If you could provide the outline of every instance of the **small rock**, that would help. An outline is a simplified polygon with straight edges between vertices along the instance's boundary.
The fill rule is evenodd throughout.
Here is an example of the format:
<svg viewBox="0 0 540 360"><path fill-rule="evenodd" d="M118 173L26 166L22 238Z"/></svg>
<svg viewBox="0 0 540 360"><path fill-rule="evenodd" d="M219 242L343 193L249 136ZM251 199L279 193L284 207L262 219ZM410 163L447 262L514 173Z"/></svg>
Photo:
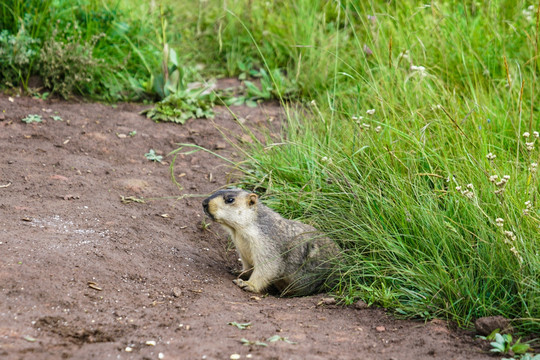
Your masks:
<svg viewBox="0 0 540 360"><path fill-rule="evenodd" d="M488 317L484 317L480 318L475 321L475 329L478 334L486 336L492 333L494 330L499 329L501 333L512 333L512 328L510 324L510 321L502 316L490 316Z"/></svg>
<svg viewBox="0 0 540 360"><path fill-rule="evenodd" d="M224 149L228 146L227 145L225 142L217 142L215 146L216 151L217 150Z"/></svg>
<svg viewBox="0 0 540 360"><path fill-rule="evenodd" d="M150 340L151 341L146 341L146 345L150 346L154 346L156 345L156 341Z"/></svg>
<svg viewBox="0 0 540 360"><path fill-rule="evenodd" d="M357 309L361 310L362 309L366 309L370 306L367 303L362 300L358 300L358 301L354 303L354 308Z"/></svg>
<svg viewBox="0 0 540 360"><path fill-rule="evenodd" d="M232 354L231 356L230 354L230 359L233 360L237 360L241 358L241 355L239 354Z"/></svg>
<svg viewBox="0 0 540 360"><path fill-rule="evenodd" d="M118 133L117 132L116 136L121 139L123 139L127 138L127 135L126 134Z"/></svg>
<svg viewBox="0 0 540 360"><path fill-rule="evenodd" d="M158 355L159 360L160 359L164 359L165 355L164 357L164 354L160 352Z"/></svg>
<svg viewBox="0 0 540 360"><path fill-rule="evenodd" d="M67 181L70 180L66 177L61 175L55 174L56 175L51 175L51 177L49 177L53 180Z"/></svg>
<svg viewBox="0 0 540 360"><path fill-rule="evenodd" d="M256 301L260 301L261 299L260 297L256 296L250 296L250 299Z"/></svg>
<svg viewBox="0 0 540 360"><path fill-rule="evenodd" d="M317 304L317 306L326 305L335 305L336 303L336 299L334 298L322 298Z"/></svg>
<svg viewBox="0 0 540 360"><path fill-rule="evenodd" d="M182 290L176 287L174 288L173 288L172 292L173 296L177 297L181 297L182 295Z"/></svg>
<svg viewBox="0 0 540 360"><path fill-rule="evenodd" d="M128 345L125 349L125 352L131 352L134 350L129 346Z"/></svg>
<svg viewBox="0 0 540 360"><path fill-rule="evenodd" d="M376 329L377 332L385 332L386 330L387 329L383 326L377 326Z"/></svg>

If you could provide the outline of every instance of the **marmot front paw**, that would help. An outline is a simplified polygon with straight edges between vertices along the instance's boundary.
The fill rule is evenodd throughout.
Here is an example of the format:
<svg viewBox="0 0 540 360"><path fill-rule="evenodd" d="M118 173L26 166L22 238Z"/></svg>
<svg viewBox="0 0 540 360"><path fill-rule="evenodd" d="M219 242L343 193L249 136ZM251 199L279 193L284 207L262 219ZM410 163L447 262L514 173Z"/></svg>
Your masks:
<svg viewBox="0 0 540 360"><path fill-rule="evenodd" d="M257 292L253 286L249 281L247 281L240 279L237 279L233 280L233 284L234 283L242 289L246 291L253 292Z"/></svg>

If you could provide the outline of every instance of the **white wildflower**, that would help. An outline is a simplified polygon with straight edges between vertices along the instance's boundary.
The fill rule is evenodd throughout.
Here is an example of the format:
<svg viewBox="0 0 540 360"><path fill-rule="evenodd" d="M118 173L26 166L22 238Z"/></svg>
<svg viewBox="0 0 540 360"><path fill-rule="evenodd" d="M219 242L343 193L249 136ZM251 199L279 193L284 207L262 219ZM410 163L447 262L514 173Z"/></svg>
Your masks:
<svg viewBox="0 0 540 360"><path fill-rule="evenodd" d="M525 138L529 138L530 134L529 132L524 132L522 136Z"/></svg>
<svg viewBox="0 0 540 360"><path fill-rule="evenodd" d="M376 110L374 109L369 109L371 110L367 110L366 113L370 115L373 115L374 114Z"/></svg>
<svg viewBox="0 0 540 360"><path fill-rule="evenodd" d="M368 130L370 129L370 125L366 123L362 123L361 126L362 128Z"/></svg>
<svg viewBox="0 0 540 360"><path fill-rule="evenodd" d="M401 57L408 60L410 58L409 54L409 50L404 51L403 53L401 53L400 57Z"/></svg>
<svg viewBox="0 0 540 360"><path fill-rule="evenodd" d="M496 155L491 153L491 152L487 154L486 157L489 161L490 159L490 161L495 159L496 157Z"/></svg>
<svg viewBox="0 0 540 360"><path fill-rule="evenodd" d="M489 181L494 183L495 182L497 181L498 177L498 175L493 175L489 177Z"/></svg>
<svg viewBox="0 0 540 360"><path fill-rule="evenodd" d="M378 133L382 131L382 127L380 126L378 126L374 129L376 133Z"/></svg>
<svg viewBox="0 0 540 360"><path fill-rule="evenodd" d="M518 259L520 262L521 263L523 262L523 258L522 257L514 246L512 246L512 248L510 250Z"/></svg>
<svg viewBox="0 0 540 360"><path fill-rule="evenodd" d="M511 231L504 231L505 236L511 240L513 241L517 239L516 238L515 234Z"/></svg>
<svg viewBox="0 0 540 360"><path fill-rule="evenodd" d="M470 184L467 184L467 188L473 190L474 188L474 187L472 183L468 183Z"/></svg>
<svg viewBox="0 0 540 360"><path fill-rule="evenodd" d="M537 131L535 131L534 130L533 135L535 138L539 138L540 137L540 133Z"/></svg>
<svg viewBox="0 0 540 360"><path fill-rule="evenodd" d="M532 209L532 205L531 201L526 201L525 204L525 208L523 210L523 215L525 216L529 215L529 214Z"/></svg>
<svg viewBox="0 0 540 360"><path fill-rule="evenodd" d="M495 221L497 226L502 227L504 226L504 219L500 218L496 218L496 220Z"/></svg>
<svg viewBox="0 0 540 360"><path fill-rule="evenodd" d="M496 186L500 187L504 187L507 183L510 178L510 176L508 175L504 175L502 179L498 182L494 183L496 184Z"/></svg>
<svg viewBox="0 0 540 360"><path fill-rule="evenodd" d="M471 191L465 190L467 191L464 191L463 195L470 199L472 199L474 197L474 193Z"/></svg>
<svg viewBox="0 0 540 360"><path fill-rule="evenodd" d="M413 72L420 74L423 78L424 77L428 75L425 67L423 66L419 66L411 65L410 67L410 71Z"/></svg>
<svg viewBox="0 0 540 360"><path fill-rule="evenodd" d="M525 145L526 145L526 149L529 151L533 151L534 149L534 142L526 142Z"/></svg>
<svg viewBox="0 0 540 360"><path fill-rule="evenodd" d="M538 165L536 162L532 162L529 168L529 171L532 172L536 172Z"/></svg>

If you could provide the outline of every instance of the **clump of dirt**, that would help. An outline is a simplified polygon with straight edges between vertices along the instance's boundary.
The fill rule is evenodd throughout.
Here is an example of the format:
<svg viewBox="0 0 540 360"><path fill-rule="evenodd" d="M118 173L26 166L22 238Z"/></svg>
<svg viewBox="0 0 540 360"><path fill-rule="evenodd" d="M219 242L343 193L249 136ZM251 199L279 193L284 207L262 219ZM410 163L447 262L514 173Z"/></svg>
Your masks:
<svg viewBox="0 0 540 360"><path fill-rule="evenodd" d="M166 155L181 143L196 144L232 159L241 156L222 136L223 132L243 142L241 127L225 108L217 108L215 121L190 120L183 126L153 123L139 114L144 106L131 104L113 106L0 95L0 288L0 357L10 359L104 358L227 359L234 354L251 359L490 359L469 333L450 330L443 321L419 322L398 320L362 303L357 306L341 307L327 300L316 306L326 295L297 298L281 298L245 293L232 283L234 277L228 270L239 266L235 253L218 227L205 223L200 200L227 183L231 169L220 159L204 151L177 157L174 173L183 188L179 190L171 180L169 166L172 159ZM266 104L256 108L232 107L243 126L275 132L283 115L277 104ZM143 156L151 149L164 157L163 162L151 162ZM40 115L44 122L26 124L20 120L30 114ZM243 330L228 323L252 323Z"/></svg>

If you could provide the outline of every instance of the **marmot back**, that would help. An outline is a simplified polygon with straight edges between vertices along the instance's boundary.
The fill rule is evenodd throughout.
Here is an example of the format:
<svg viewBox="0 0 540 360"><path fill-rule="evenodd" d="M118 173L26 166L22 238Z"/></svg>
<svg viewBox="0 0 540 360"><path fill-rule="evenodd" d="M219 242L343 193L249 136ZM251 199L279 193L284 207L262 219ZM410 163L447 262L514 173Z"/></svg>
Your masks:
<svg viewBox="0 0 540 360"><path fill-rule="evenodd" d="M329 238L325 237L312 226L296 221L288 220L259 202L256 194L239 189L229 189L218 191L203 201L204 211L210 218L223 226L231 236L240 257L243 267L240 277L233 282L243 289L252 292L261 292L273 285L285 296L299 296L312 294L321 291L324 284L332 277L334 261L339 257L340 251L337 245Z"/></svg>

